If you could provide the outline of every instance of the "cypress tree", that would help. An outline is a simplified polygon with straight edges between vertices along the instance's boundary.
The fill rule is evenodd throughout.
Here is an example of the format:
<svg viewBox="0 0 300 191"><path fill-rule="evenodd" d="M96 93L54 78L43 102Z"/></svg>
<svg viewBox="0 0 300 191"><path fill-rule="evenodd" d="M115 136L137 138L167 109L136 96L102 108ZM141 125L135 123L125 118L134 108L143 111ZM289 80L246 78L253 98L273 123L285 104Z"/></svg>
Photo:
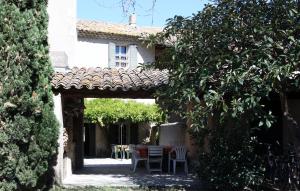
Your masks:
<svg viewBox="0 0 300 191"><path fill-rule="evenodd" d="M43 0L0 0L0 190L30 190L45 189L50 183L49 178L53 177L50 172L52 171L56 153L58 132L57 125L53 111L53 104L50 80L51 75L53 71L48 56L47 31L48 18L46 9L47 7L47 1Z"/></svg>

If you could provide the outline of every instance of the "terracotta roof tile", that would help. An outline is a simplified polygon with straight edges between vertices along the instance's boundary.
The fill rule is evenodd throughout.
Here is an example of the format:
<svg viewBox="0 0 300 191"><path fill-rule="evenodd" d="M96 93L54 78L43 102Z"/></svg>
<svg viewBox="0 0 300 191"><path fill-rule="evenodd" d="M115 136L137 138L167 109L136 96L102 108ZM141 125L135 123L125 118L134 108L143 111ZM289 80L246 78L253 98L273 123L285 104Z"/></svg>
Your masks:
<svg viewBox="0 0 300 191"><path fill-rule="evenodd" d="M121 24L111 23L99 21L93 21L79 20L77 23L77 29L79 36L87 36L91 35L95 36L103 34L116 35L122 35L126 36L139 37L143 35L144 34L155 34L162 31L162 28L156 27L138 27L140 26L134 27L125 24Z"/></svg>
<svg viewBox="0 0 300 191"><path fill-rule="evenodd" d="M70 71L66 73L56 72L52 79L51 84L54 89L70 89L74 88L77 89L81 89L85 88L91 90L95 89L102 90L108 90L113 91L120 90L124 91L133 90L135 91L141 89L146 90L150 89L155 88L168 83L168 75L167 71L151 70L147 70L141 71L138 69L128 70L112 68L113 69L107 68L75 68Z"/></svg>

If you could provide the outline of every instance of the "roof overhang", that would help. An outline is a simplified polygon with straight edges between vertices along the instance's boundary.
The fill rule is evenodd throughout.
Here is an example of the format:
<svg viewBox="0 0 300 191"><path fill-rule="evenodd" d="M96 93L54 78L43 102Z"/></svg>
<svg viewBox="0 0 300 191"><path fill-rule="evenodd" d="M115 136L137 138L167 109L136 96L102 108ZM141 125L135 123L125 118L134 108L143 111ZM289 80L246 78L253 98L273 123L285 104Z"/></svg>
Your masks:
<svg viewBox="0 0 300 191"><path fill-rule="evenodd" d="M98 38L113 39L117 40L121 39L121 40L125 39L132 40L139 40L151 34L156 34L162 31L162 27L148 27L132 26L124 24L112 23L105 22L101 21L95 21L79 20L76 27L77 31L78 37L87 37Z"/></svg>
<svg viewBox="0 0 300 191"><path fill-rule="evenodd" d="M67 96L86 97L111 98L152 98L154 93L156 89L167 84L168 82L168 75L167 71L153 70L140 70L138 69L128 70L112 68L98 68L74 68L68 72L64 73L60 72L56 72L53 76L51 83L53 91L56 94L60 93Z"/></svg>
<svg viewBox="0 0 300 191"><path fill-rule="evenodd" d="M142 36L138 36L122 34L118 34L103 32L88 31L82 30L78 30L77 33L78 37L81 38L93 38L115 40L121 40L135 42L141 41L143 38Z"/></svg>

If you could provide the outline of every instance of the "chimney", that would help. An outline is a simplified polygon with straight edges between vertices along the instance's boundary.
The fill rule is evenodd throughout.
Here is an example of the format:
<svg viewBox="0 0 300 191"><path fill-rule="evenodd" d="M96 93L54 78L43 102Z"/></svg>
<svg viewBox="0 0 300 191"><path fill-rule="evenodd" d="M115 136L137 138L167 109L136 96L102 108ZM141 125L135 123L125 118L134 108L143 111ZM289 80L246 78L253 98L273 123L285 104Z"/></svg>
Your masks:
<svg viewBox="0 0 300 191"><path fill-rule="evenodd" d="M129 26L136 27L136 19L137 21L135 13L132 13L129 17Z"/></svg>

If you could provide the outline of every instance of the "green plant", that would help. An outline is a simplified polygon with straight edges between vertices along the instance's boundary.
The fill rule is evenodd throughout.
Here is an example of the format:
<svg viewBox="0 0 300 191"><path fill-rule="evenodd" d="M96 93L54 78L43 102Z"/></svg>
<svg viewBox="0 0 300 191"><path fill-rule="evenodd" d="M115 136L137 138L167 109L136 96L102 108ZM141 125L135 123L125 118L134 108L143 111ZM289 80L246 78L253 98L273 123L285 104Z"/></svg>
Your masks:
<svg viewBox="0 0 300 191"><path fill-rule="evenodd" d="M208 180L218 190L233 190L239 191L245 188L251 188L257 190L261 189L257 185L262 185L264 178L264 173L265 171L263 158L255 152L255 146L257 145L257 141L255 137L244 136L246 134L238 129L233 129L233 131L225 134L224 129L219 129L211 132L210 147L210 152L201 152L199 156L199 161L200 163L198 171L199 175L202 179Z"/></svg>
<svg viewBox="0 0 300 191"><path fill-rule="evenodd" d="M267 169L266 178L267 185L270 187L273 187L279 190L299 190L300 188L300 158L298 154L297 156L297 151L296 147L292 145L288 145L286 152L282 154L279 154L276 147L280 147L279 143L275 147L275 148L270 145L268 145L266 156L266 165Z"/></svg>
<svg viewBox="0 0 300 191"><path fill-rule="evenodd" d="M164 107L179 113L191 121L191 132L199 146L203 146L204 140L209 140L208 149L219 155L215 160L207 160L203 167L206 174L203 178L209 182L216 188L222 188L222 180L227 181L229 177L235 177L236 181L229 181L227 189L243 188L249 186L249 180L237 175L234 171L221 172L216 163L223 164L222 155L226 159L228 158L226 145L216 145L221 139L220 134L216 133L211 134L212 130L217 132L223 129L235 129L239 127L244 127L241 136L246 140L253 138L253 130L258 131L262 129L271 127L274 119L273 115L262 103L262 98L268 98L271 92L279 94L283 105L286 101L286 91L299 88L299 78L298 71L300 60L300 54L299 1L293 0L216 0L211 4L206 5L204 9L191 17L185 18L178 15L169 20L163 32L155 36L150 36L147 40L149 45L160 44L167 45L163 55L152 67L169 70L169 84L158 92L159 101ZM257 172L263 173L257 165L250 168L246 159L227 164L242 174L252 172L252 178L256 180L263 176ZM255 158L256 153L247 151L254 149L255 143L251 143L247 147L231 148L233 157L239 152L252 154L251 158ZM262 181L254 181L253 185L259 185ZM231 140L226 138L224 144L228 144ZM229 137L235 142L234 138L226 134L222 136ZM212 179L214 175L218 180ZM239 143L245 143L241 139Z"/></svg>
<svg viewBox="0 0 300 191"><path fill-rule="evenodd" d="M92 100L85 100L85 106L84 117L86 121L91 121L89 122L97 123L102 126L103 126L119 122L130 122L134 123L151 122L162 123L164 120L164 114L160 108L156 105L147 105L133 101L124 102L124 101L117 99L96 99Z"/></svg>
<svg viewBox="0 0 300 191"><path fill-rule="evenodd" d="M21 191L44 189L52 183L53 174L52 169L54 164L57 145L58 130L53 110L52 94L50 82L50 77L52 73L52 68L48 58L47 31L47 20L46 1L40 0L0 0L0 77L1 75L0 84L0 190L23 190Z"/></svg>

